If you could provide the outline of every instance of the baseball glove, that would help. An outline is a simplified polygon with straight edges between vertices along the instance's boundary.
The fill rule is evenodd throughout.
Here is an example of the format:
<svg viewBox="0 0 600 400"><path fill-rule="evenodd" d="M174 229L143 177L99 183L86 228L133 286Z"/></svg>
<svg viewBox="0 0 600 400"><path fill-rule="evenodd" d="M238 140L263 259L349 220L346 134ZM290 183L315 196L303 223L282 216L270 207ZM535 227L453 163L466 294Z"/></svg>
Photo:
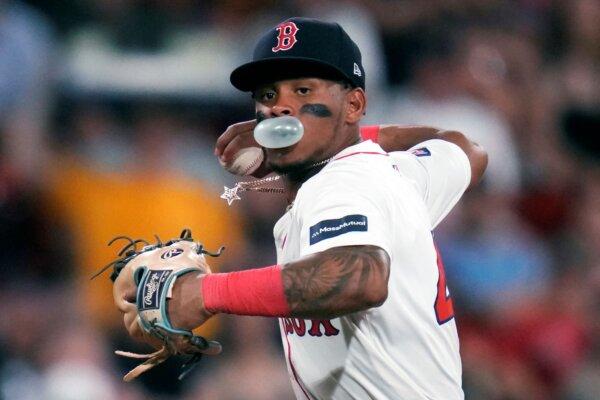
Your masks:
<svg viewBox="0 0 600 400"><path fill-rule="evenodd" d="M179 238L164 243L156 236L157 242L153 245L142 239L134 240L124 236L117 237L109 242L109 246L118 240L126 240L130 242L118 252L118 258L107 265L94 275L92 279L111 267L113 268L110 278L113 282L113 293L115 304L124 315L124 321L130 335L157 348L156 352L149 354L139 354L117 350L116 355L146 360L124 376L124 381L130 381L174 355L185 355L190 356L183 365L179 379L183 378L194 367L204 354L214 355L221 352L221 345L217 342L207 340L189 330L178 329L171 324L167 311L167 300L171 298L173 285L178 277L190 272L211 273L210 268L203 255L219 256L224 248L222 246L216 254L206 251L200 243L194 242L189 229L184 229ZM145 245L138 251L137 246L141 243Z"/></svg>

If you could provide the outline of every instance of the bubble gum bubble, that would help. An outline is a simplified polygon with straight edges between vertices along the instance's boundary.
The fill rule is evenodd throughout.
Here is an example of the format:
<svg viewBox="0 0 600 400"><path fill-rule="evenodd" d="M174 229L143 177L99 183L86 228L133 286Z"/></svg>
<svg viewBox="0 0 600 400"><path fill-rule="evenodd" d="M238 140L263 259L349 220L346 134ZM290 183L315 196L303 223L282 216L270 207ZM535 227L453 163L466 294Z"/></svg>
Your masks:
<svg viewBox="0 0 600 400"><path fill-rule="evenodd" d="M266 119L260 122L254 129L254 138L262 147L274 149L288 147L299 142L304 134L304 128L301 122L297 118L290 116L284 116L280 117Z"/></svg>

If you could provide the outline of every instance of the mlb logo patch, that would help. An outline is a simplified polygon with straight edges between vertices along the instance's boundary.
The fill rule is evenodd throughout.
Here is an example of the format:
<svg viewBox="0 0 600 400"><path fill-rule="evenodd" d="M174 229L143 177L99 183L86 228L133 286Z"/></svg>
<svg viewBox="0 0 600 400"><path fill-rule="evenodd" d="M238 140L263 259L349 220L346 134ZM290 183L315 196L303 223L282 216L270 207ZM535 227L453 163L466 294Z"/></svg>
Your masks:
<svg viewBox="0 0 600 400"><path fill-rule="evenodd" d="M411 151L411 153L418 157L426 156L430 156L431 154L429 150L425 147L420 148L416 149L415 149Z"/></svg>

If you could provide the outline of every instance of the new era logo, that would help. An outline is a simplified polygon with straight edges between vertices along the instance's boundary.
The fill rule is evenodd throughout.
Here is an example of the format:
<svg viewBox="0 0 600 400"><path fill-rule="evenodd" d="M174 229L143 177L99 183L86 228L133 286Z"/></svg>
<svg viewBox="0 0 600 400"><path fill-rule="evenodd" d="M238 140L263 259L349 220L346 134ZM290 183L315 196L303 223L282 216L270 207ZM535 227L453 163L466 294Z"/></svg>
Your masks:
<svg viewBox="0 0 600 400"><path fill-rule="evenodd" d="M354 67L353 71L354 75L361 76L362 76L362 73L360 68L357 63L354 63Z"/></svg>

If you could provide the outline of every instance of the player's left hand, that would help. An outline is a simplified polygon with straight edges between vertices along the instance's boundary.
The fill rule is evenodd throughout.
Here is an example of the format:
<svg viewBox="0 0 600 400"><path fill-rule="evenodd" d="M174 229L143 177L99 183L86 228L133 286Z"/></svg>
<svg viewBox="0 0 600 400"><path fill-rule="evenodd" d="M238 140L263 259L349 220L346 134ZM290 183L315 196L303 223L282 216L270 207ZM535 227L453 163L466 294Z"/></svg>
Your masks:
<svg viewBox="0 0 600 400"><path fill-rule="evenodd" d="M179 277L173 286L172 297L168 302L168 315L172 324L180 329L192 330L204 324L213 314L205 309L201 290L202 288L202 280L206 273L190 273Z"/></svg>
<svg viewBox="0 0 600 400"><path fill-rule="evenodd" d="M131 242L118 253L121 257L106 267L113 266L113 295L116 306L122 312L125 326L129 334L134 338L151 345L159 351L146 355L117 351L118 355L147 360L126 374L124 380L129 381L173 355L181 354L192 356L183 366L182 378L200 358L204 354L215 355L221 353L221 345L217 342L209 341L192 333L192 329L199 326L213 315L203 308L199 282L199 278L212 272L203 255L219 256L220 252L213 254L203 249L201 244L193 241L190 230L185 229L179 238L165 243L159 242L151 246L143 240L134 241L128 238L121 237ZM136 245L141 241L147 245L137 252Z"/></svg>

